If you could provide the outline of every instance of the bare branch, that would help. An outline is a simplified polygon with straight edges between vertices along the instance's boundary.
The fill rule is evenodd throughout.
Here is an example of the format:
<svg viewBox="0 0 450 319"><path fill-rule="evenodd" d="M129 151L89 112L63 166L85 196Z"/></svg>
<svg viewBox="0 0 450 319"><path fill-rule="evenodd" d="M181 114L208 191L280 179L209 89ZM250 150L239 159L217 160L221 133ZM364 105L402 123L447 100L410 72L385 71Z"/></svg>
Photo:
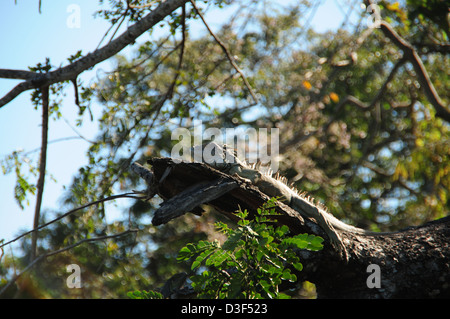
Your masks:
<svg viewBox="0 0 450 319"><path fill-rule="evenodd" d="M16 86L2 98L0 100L0 108L7 104L17 97L18 95L27 90L31 89L35 87L33 83L34 82L28 81L20 83Z"/></svg>
<svg viewBox="0 0 450 319"><path fill-rule="evenodd" d="M394 178L394 174L392 174L388 173L388 172L372 163L365 160L362 162L362 166L368 168L377 174L387 177L391 179L393 183L397 183L404 188L414 195L419 196L420 194L415 190L408 185L406 179L405 181L402 177L398 177L397 179Z"/></svg>
<svg viewBox="0 0 450 319"><path fill-rule="evenodd" d="M41 87L42 99L42 131L41 150L39 168L39 174L37 186L37 195L36 199L34 219L33 228L37 228L39 224L40 215L43 193L45 182L46 164L47 156L48 134L49 105L49 86ZM32 236L31 249L31 261L36 257L37 237L38 233L34 232Z"/></svg>
<svg viewBox="0 0 450 319"><path fill-rule="evenodd" d="M31 80L35 79L40 75L37 73L33 72L24 70L6 69L0 69L0 78L12 79L16 79Z"/></svg>
<svg viewBox="0 0 450 319"><path fill-rule="evenodd" d="M397 61L397 62L394 66L389 75L385 81L382 86L378 91L376 95L369 106L368 107L370 108L375 106L376 104L383 96L384 95L389 83L391 82L398 70L406 61L406 57L404 57Z"/></svg>

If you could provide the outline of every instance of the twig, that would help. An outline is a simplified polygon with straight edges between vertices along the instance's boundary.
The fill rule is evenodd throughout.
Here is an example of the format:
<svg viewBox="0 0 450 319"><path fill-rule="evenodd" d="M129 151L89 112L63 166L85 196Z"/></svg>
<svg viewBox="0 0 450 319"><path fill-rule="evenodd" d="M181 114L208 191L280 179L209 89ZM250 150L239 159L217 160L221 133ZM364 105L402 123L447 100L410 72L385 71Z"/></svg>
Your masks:
<svg viewBox="0 0 450 319"><path fill-rule="evenodd" d="M390 178L394 183L396 182L400 185L406 189L411 193L417 196L420 195L417 191L411 188L404 179L400 177L396 180L393 178L394 174L391 174L379 167L378 167L374 164L365 160L362 162L362 166L367 168L371 170L377 174Z"/></svg>
<svg viewBox="0 0 450 319"><path fill-rule="evenodd" d="M190 0L190 1L197 13L199 15L205 26L209 32L222 49L223 50L234 69L239 73L244 83L252 97L256 105L259 101L259 100L253 90L246 77L240 68L239 68L231 54L224 44L215 34L211 29L203 16L193 0Z"/></svg>
<svg viewBox="0 0 450 319"><path fill-rule="evenodd" d="M71 81L74 87L75 104L76 105L81 109L81 108L79 100L79 95L77 81L77 77L73 78L75 79L71 79Z"/></svg>
<svg viewBox="0 0 450 319"><path fill-rule="evenodd" d="M91 144L95 144L96 142L90 140L85 137L73 127L65 117L62 117L64 121L72 130L78 137ZM53 140L52 142L54 142Z"/></svg>
<svg viewBox="0 0 450 319"><path fill-rule="evenodd" d="M171 98L177 81L182 67L184 54L185 47L186 33L186 20L185 22L186 16L186 9L184 4L182 7L182 18L181 22L182 26L182 39L180 45L181 45L179 57L179 60L176 72L170 88L168 92L168 97Z"/></svg>
<svg viewBox="0 0 450 319"><path fill-rule="evenodd" d="M127 13L128 13L129 8L128 5L125 11L122 16L121 20L113 33L110 38L110 39L109 43L110 42L112 41L115 35L126 18Z"/></svg>
<svg viewBox="0 0 450 319"><path fill-rule="evenodd" d="M371 108L375 106L375 105L383 96L384 95L389 83L391 82L398 70L406 61L406 57L402 57L401 59L397 61L397 62L392 69L389 75L385 81L382 86L378 91L376 95L371 102L371 104L367 107Z"/></svg>
<svg viewBox="0 0 450 319"><path fill-rule="evenodd" d="M157 115L159 112L159 110L162 106L165 101L165 100L170 99L174 96L173 95L177 81L181 72L183 61L185 47L186 33L186 27L185 18L186 20L185 4L182 8L182 21L181 19L182 27L182 37L180 45L179 61L178 64L176 72L175 70L175 75L171 84L163 99L164 102L163 102L159 104L159 108L156 113ZM178 110L178 107L175 111L176 114Z"/></svg>
<svg viewBox="0 0 450 319"><path fill-rule="evenodd" d="M176 51L181 45L181 41L180 43L176 45L173 49L164 56L161 58L159 60L150 72L142 74L139 79L135 82L139 82L142 81L147 77L153 74L166 59L170 57L170 55Z"/></svg>
<svg viewBox="0 0 450 319"><path fill-rule="evenodd" d="M152 1L146 4L140 5L138 5L128 4L128 7L131 8L138 9L142 9L150 7L156 3L156 1Z"/></svg>
<svg viewBox="0 0 450 319"><path fill-rule="evenodd" d="M37 228L39 224L40 215L44 188L45 182L46 164L47 156L48 134L49 103L49 86L41 87L42 111L42 131L41 148L39 168L39 175L37 185L37 195L36 200L34 217L33 228ZM38 232L34 232L32 236L31 245L31 260L35 260L34 259L36 255L37 239Z"/></svg>
<svg viewBox="0 0 450 319"><path fill-rule="evenodd" d="M140 199L142 196L136 196L136 193L129 192L127 193L116 195L111 196L92 202L76 208L67 212L60 216L44 224L24 233L13 239L7 242L0 245L0 249L1 248L14 242L30 234L38 231L76 212L85 208L104 202L112 200L119 198L129 198Z"/></svg>
<svg viewBox="0 0 450 319"><path fill-rule="evenodd" d="M83 140L88 142L92 144L94 144L94 142L92 142L86 139L82 136L78 135L79 136L71 136L60 138L53 140L48 141L47 145L48 145L61 142L73 140ZM41 150L41 147L40 147L33 149L25 152L24 151L23 156L26 156L39 151Z"/></svg>

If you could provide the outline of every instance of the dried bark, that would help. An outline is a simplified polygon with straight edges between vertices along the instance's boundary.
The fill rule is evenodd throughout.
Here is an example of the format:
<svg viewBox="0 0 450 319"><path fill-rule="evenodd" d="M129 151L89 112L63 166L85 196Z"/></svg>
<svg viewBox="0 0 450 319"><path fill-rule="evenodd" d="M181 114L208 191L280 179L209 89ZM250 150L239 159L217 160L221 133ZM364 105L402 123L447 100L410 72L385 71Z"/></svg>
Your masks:
<svg viewBox="0 0 450 319"><path fill-rule="evenodd" d="M324 249L318 252L298 251L305 268L298 275L299 280L308 280L315 283L319 298L450 298L450 217L445 218L416 227L411 227L397 232L374 235L359 235L342 231L341 235L349 256L349 261L342 260L329 243L324 232L314 221L303 217L297 212L280 202L276 210L281 216L277 217L278 223L288 225L293 235L306 232L325 237ZM234 212L240 207L249 211L251 215L269 198L254 186L236 177L227 175L200 163L175 163L171 158L154 158L148 161L152 166L153 179L151 187L166 203L155 213L154 224L166 223L192 209L199 213L198 205L207 204L215 208L221 213L235 221ZM380 288L369 288L367 282L369 276L368 267L372 264L379 265L381 278ZM202 196L204 190L206 195Z"/></svg>

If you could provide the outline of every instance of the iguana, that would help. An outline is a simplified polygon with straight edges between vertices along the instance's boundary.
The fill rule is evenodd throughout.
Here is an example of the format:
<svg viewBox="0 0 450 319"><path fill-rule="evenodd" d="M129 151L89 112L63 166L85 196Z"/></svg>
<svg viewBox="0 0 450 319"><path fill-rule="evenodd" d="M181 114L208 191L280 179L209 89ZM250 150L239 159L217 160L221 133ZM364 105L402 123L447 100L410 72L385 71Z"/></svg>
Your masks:
<svg viewBox="0 0 450 319"><path fill-rule="evenodd" d="M331 213L327 212L324 206L315 204L310 198L290 187L286 183L286 179L281 177L272 177L272 174L262 172L254 165L248 165L237 157L234 152L213 142L206 144L193 147L194 157L194 161L200 161L216 169L228 174L237 176L249 182L265 194L271 197L277 197L283 202L303 216L315 219L320 227L324 230L333 246L345 259L349 259L347 253L340 236L336 230L359 234L373 234L373 233L344 223L334 217ZM211 151L215 151L213 155Z"/></svg>

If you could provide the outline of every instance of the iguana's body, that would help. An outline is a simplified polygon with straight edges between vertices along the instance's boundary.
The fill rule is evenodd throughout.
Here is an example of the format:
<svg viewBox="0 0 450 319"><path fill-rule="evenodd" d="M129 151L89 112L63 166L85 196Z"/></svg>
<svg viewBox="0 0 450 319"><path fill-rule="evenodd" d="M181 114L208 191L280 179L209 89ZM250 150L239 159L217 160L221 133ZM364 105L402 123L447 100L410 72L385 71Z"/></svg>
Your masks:
<svg viewBox="0 0 450 319"><path fill-rule="evenodd" d="M248 165L240 160L230 151L214 143L209 143L215 145L209 149L214 148L219 154L223 161L217 160L219 157L217 153L213 156L215 160L209 161L204 158L203 162L214 168L231 175L236 175L250 182L265 194L271 197L277 197L283 202L298 212L303 216L315 219L319 225L326 233L334 247L346 257L346 252L342 240L336 230L360 234L374 234L367 231L344 223L339 220L319 206L314 204L310 199L299 193L296 190L289 187L282 181L273 177L269 174L262 173L257 169Z"/></svg>

